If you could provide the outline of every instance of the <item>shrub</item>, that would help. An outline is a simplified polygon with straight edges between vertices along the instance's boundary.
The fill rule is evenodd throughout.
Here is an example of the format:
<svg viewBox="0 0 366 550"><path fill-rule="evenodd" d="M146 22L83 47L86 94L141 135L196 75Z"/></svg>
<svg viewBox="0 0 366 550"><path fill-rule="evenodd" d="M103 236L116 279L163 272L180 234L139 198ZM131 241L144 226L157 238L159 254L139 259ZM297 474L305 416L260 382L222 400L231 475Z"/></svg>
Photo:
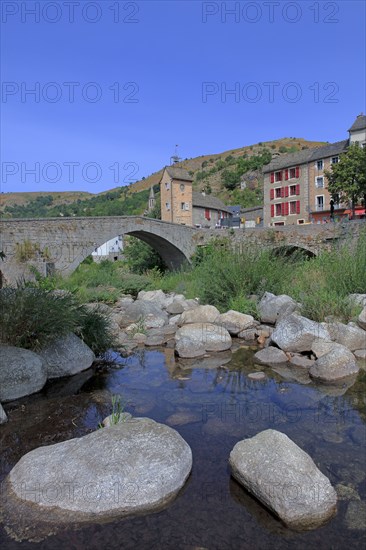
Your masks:
<svg viewBox="0 0 366 550"><path fill-rule="evenodd" d="M78 325L74 331L92 350L97 356L112 348L115 343L115 339L113 335L111 320L111 316L99 305L97 305L92 308L82 305L76 309L76 316Z"/></svg>

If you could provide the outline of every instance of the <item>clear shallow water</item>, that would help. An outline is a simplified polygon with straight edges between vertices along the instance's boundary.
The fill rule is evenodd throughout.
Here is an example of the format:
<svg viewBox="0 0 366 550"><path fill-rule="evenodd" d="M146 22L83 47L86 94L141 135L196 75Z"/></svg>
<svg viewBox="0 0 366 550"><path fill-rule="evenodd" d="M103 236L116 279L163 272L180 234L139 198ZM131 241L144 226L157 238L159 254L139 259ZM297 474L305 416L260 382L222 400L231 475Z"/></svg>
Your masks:
<svg viewBox="0 0 366 550"><path fill-rule="evenodd" d="M197 361L175 361L173 349L161 351L140 351L127 358L117 358L120 364L92 369L74 377L49 384L40 394L7 405L10 422L0 428L0 480L4 478L20 457L33 448L80 436L95 430L99 422L111 412L111 394L120 394L126 403L126 410L137 416L147 416L165 424L182 418L190 423L174 426L193 450L193 471L187 483L174 502L161 512L144 516L125 518L108 523L88 525L78 529L64 529L38 543L13 541L5 531L4 526L0 526L0 547L6 549L30 548L53 549L115 548L132 549L214 549L291 548L366 548L365 530L349 529L347 515L348 501L339 501L337 516L319 530L301 533L290 531L231 478L227 458L236 442L268 428L273 428L285 433L311 456L323 473L328 476L334 486L341 483L352 487L364 503L366 499L365 446L366 396L366 373L361 373L355 385L350 388L329 389L285 379L270 369L264 369L268 377L263 381L251 381L246 375L256 369L252 363L253 350L241 349L233 354L224 353Z"/></svg>

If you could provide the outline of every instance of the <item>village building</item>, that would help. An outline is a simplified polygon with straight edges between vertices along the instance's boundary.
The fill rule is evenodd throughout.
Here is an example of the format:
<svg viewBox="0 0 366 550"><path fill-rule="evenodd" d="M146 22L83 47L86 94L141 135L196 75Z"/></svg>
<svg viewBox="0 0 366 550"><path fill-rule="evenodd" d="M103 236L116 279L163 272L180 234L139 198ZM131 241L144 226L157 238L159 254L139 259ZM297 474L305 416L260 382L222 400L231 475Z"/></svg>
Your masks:
<svg viewBox="0 0 366 550"><path fill-rule="evenodd" d="M274 226L310 223L322 223L330 221L332 215L336 218L349 217L351 213L348 204L341 204L334 201L327 188L327 182L325 176L325 170L330 170L332 165L338 162L341 154L345 153L350 144L358 142L359 146L366 147L366 116L361 113L349 130L349 138L345 140L313 149L307 149L273 159L264 169L264 226ZM356 207L356 217L365 216L365 205Z"/></svg>
<svg viewBox="0 0 366 550"><path fill-rule="evenodd" d="M231 211L221 200L216 197L193 191L193 179L186 169L175 166L167 166L164 170L160 182L161 212L161 219L168 222L197 227L213 228L220 224L220 220L231 217Z"/></svg>

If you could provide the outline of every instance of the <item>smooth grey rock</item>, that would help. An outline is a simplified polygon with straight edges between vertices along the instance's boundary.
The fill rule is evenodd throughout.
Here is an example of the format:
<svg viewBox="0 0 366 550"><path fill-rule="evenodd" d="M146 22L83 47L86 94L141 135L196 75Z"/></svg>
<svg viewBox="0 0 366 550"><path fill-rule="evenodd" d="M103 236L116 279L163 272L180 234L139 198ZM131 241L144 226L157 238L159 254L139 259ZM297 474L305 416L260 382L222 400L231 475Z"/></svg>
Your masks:
<svg viewBox="0 0 366 550"><path fill-rule="evenodd" d="M145 344L146 340L147 340L147 336L146 334L137 332L137 333L134 334L132 338L134 342L138 343L139 344Z"/></svg>
<svg viewBox="0 0 366 550"><path fill-rule="evenodd" d="M312 344L311 349L311 350L316 357L318 359L324 355L328 353L335 347L335 343L333 342L320 339L315 339Z"/></svg>
<svg viewBox="0 0 366 550"><path fill-rule="evenodd" d="M354 293L356 294L350 294L349 296L349 300L355 304L358 305L365 307L366 307L366 294L360 294Z"/></svg>
<svg viewBox="0 0 366 550"><path fill-rule="evenodd" d="M29 350L10 346L0 345L0 401L3 402L11 401L27 395L35 393L41 390L45 384L47 379L47 372L45 364L41 356Z"/></svg>
<svg viewBox="0 0 366 550"><path fill-rule="evenodd" d="M256 340L256 339L258 335L258 331L256 328L252 328L250 329L246 329L242 331L240 331L237 335L237 337L247 341L251 341Z"/></svg>
<svg viewBox="0 0 366 550"><path fill-rule="evenodd" d="M251 315L247 315L234 310L230 310L225 313L221 314L215 322L217 324L226 328L231 335L236 335L242 331L251 328L254 324L254 319Z"/></svg>
<svg viewBox="0 0 366 550"><path fill-rule="evenodd" d="M0 402L0 424L6 423L8 420L7 416Z"/></svg>
<svg viewBox="0 0 366 550"><path fill-rule="evenodd" d="M248 378L252 380L259 381L257 380L262 380L266 379L266 376L264 372L258 371L257 372L253 372L248 374Z"/></svg>
<svg viewBox="0 0 366 550"><path fill-rule="evenodd" d="M59 338L46 347L41 350L39 354L43 359L45 363L47 372L47 378L50 379L73 375L89 368L95 359L95 356L91 349L79 338L75 334L70 333L65 336Z"/></svg>
<svg viewBox="0 0 366 550"><path fill-rule="evenodd" d="M192 351L196 350L197 351L203 350L208 351L223 351L231 348L232 340L228 331L223 327L208 323L192 323L183 326L177 330L175 337L177 353L182 357L193 357L196 355L191 355Z"/></svg>
<svg viewBox="0 0 366 550"><path fill-rule="evenodd" d="M166 337L164 335L160 334L161 335L149 335L145 342L145 345L150 347L159 346L163 345L166 341Z"/></svg>
<svg viewBox="0 0 366 550"><path fill-rule="evenodd" d="M56 522L59 515L63 523L107 518L157 510L173 499L185 482L191 470L192 464L192 453L190 447L174 429L147 418L135 418L110 427L101 429L78 439L74 439L53 445L40 447L24 455L8 475L5 485L6 500L13 507L21 500L22 505L28 502L30 511L44 512L46 518L51 513ZM37 487L36 491L22 491L23 486ZM70 486L73 492L70 499Z"/></svg>
<svg viewBox="0 0 366 550"><path fill-rule="evenodd" d="M169 314L174 315L180 315L184 310L184 306L181 301L177 301L175 298L172 303L167 306L166 310Z"/></svg>
<svg viewBox="0 0 366 550"><path fill-rule="evenodd" d="M357 375L359 368L356 363L354 355L345 347L339 344L334 343L331 349L328 353L320 356L314 363L309 372L311 377L321 382L335 382L347 377Z"/></svg>
<svg viewBox="0 0 366 550"><path fill-rule="evenodd" d="M169 319L169 325L173 325L171 326L177 325L175 326L179 325L181 314L173 316Z"/></svg>
<svg viewBox="0 0 366 550"><path fill-rule="evenodd" d="M254 358L256 362L262 365L267 365L271 366L274 365L287 363L288 359L285 353L281 350L273 346L269 346L269 347L262 349L255 353Z"/></svg>
<svg viewBox="0 0 366 550"><path fill-rule="evenodd" d="M298 352L310 351L314 340L318 338L330 341L330 336L326 329L318 323L294 313L287 316L281 317L277 323L276 327L271 336L272 341L276 343L278 347L285 351Z"/></svg>
<svg viewBox="0 0 366 550"><path fill-rule="evenodd" d="M366 307L364 307L357 319L358 324L365 332L366 330Z"/></svg>
<svg viewBox="0 0 366 550"><path fill-rule="evenodd" d="M152 301L144 300L136 300L136 301L126 307L127 308L123 311L124 325L126 327L133 323L143 323L145 328L151 328L162 327L168 323L168 314Z"/></svg>
<svg viewBox="0 0 366 550"><path fill-rule="evenodd" d="M165 308L172 303L174 299L174 295L166 295L163 291L159 289L160 290L145 291L141 291L138 293L137 300L141 300L151 302L160 307L161 308Z"/></svg>
<svg viewBox="0 0 366 550"><path fill-rule="evenodd" d="M203 305L201 306L197 306L196 308L187 310L181 314L179 324L182 325L196 323L215 323L218 318L219 318L220 314L218 310L215 306L207 305Z"/></svg>
<svg viewBox="0 0 366 550"><path fill-rule="evenodd" d="M189 310L197 308L200 304L198 299L188 299L183 303L185 310Z"/></svg>
<svg viewBox="0 0 366 550"><path fill-rule="evenodd" d="M290 366L292 365L306 369L309 369L314 364L314 360L308 358L304 356L298 355L294 355L290 360Z"/></svg>
<svg viewBox="0 0 366 550"><path fill-rule="evenodd" d="M270 323L275 324L282 315L289 314L293 312L299 308L298 304L290 297L286 295L281 295L277 296L271 293L266 292L263 296L258 305L258 309L260 316L261 321L265 323Z"/></svg>
<svg viewBox="0 0 366 550"><path fill-rule="evenodd" d="M354 354L356 358L357 359L362 360L366 360L366 349L361 349L363 350L356 350L355 349Z"/></svg>
<svg viewBox="0 0 366 550"><path fill-rule="evenodd" d="M332 340L344 346L350 350L353 351L357 349L363 349L366 345L366 333L364 330L353 323L345 324L337 322L333 323L329 323L325 324L325 326L330 335Z"/></svg>
<svg viewBox="0 0 366 550"><path fill-rule="evenodd" d="M275 430L269 429L258 434L252 438L243 440L237 443L231 452L229 460L233 476L250 492L284 521L287 526L297 529L314 529L326 522L336 513L337 496L327 477L322 474L309 455L284 434Z"/></svg>

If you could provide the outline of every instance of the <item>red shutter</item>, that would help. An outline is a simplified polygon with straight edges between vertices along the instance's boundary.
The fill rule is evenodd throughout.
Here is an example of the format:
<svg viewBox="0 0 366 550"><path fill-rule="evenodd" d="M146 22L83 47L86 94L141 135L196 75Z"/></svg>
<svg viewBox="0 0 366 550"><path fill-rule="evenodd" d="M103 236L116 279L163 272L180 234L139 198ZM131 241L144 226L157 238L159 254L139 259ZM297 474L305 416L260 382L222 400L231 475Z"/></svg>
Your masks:
<svg viewBox="0 0 366 550"><path fill-rule="evenodd" d="M270 182L273 183L274 183L274 179L275 175L274 177L274 172L271 172L270 177Z"/></svg>
<svg viewBox="0 0 366 550"><path fill-rule="evenodd" d="M273 200L274 198L274 189L270 189L270 200Z"/></svg>
<svg viewBox="0 0 366 550"><path fill-rule="evenodd" d="M285 189L283 186L281 189L281 198L284 198L285 196Z"/></svg>
<svg viewBox="0 0 366 550"><path fill-rule="evenodd" d="M300 212L300 201L296 201L296 214L299 214Z"/></svg>
<svg viewBox="0 0 366 550"><path fill-rule="evenodd" d="M281 203L281 215L284 216L285 214L285 203Z"/></svg>
<svg viewBox="0 0 366 550"><path fill-rule="evenodd" d="M287 201L285 204L285 215L287 216L289 213L289 204Z"/></svg>
<svg viewBox="0 0 366 550"><path fill-rule="evenodd" d="M285 197L288 197L289 195L289 188L287 185L285 188Z"/></svg>
<svg viewBox="0 0 366 550"><path fill-rule="evenodd" d="M271 205L271 217L274 217L274 207L275 209L274 205Z"/></svg>
<svg viewBox="0 0 366 550"><path fill-rule="evenodd" d="M295 172L295 177L298 178L300 177L300 169L297 165Z"/></svg>
<svg viewBox="0 0 366 550"><path fill-rule="evenodd" d="M289 172L287 168L285 171L285 180L288 180L289 178Z"/></svg>
<svg viewBox="0 0 366 550"><path fill-rule="evenodd" d="M281 171L279 172L280 176L279 181L282 181L283 179L283 172Z"/></svg>
<svg viewBox="0 0 366 550"><path fill-rule="evenodd" d="M205 218L208 220L210 220L210 210L206 208L205 211Z"/></svg>
<svg viewBox="0 0 366 550"><path fill-rule="evenodd" d="M300 186L298 183L296 186L296 195L300 195Z"/></svg>

